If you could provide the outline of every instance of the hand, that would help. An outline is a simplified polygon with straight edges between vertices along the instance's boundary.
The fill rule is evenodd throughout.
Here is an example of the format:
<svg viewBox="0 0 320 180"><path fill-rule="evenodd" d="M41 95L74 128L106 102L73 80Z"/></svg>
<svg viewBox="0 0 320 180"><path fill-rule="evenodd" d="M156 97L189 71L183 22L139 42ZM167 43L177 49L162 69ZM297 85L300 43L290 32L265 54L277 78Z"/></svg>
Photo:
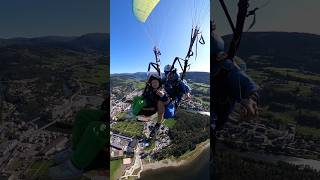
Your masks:
<svg viewBox="0 0 320 180"><path fill-rule="evenodd" d="M186 96L187 99L191 99L192 97L190 93L187 93Z"/></svg>
<svg viewBox="0 0 320 180"><path fill-rule="evenodd" d="M245 98L247 99L243 99L240 103L241 105L241 109L240 114L242 118L249 118L249 119L258 115L258 107L256 101L251 98Z"/></svg>
<svg viewBox="0 0 320 180"><path fill-rule="evenodd" d="M160 96L162 98L165 94L163 90L160 89L156 91L156 94Z"/></svg>

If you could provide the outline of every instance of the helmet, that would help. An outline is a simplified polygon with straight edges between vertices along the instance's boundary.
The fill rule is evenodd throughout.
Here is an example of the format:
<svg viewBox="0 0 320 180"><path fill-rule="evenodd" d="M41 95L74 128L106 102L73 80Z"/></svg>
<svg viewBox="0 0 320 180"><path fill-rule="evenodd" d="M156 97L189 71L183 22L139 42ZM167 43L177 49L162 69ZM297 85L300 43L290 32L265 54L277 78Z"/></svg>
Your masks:
<svg viewBox="0 0 320 180"><path fill-rule="evenodd" d="M214 43L211 46L211 53L214 54L218 54L222 52L224 52L224 42L222 38L218 35L217 34L213 34L213 40L210 41Z"/></svg>
<svg viewBox="0 0 320 180"><path fill-rule="evenodd" d="M157 72L148 72L148 76L147 74L148 78L147 76L149 82L151 82L151 80L155 79L159 79L157 80L161 81L161 77L159 76Z"/></svg>
<svg viewBox="0 0 320 180"><path fill-rule="evenodd" d="M154 80L158 80L159 82L159 87L163 86L162 85L161 75L160 77L157 72L148 72L148 84L150 85L153 79ZM151 87L153 86L148 86Z"/></svg>
<svg viewBox="0 0 320 180"><path fill-rule="evenodd" d="M171 65L169 64L164 67L164 72L169 72L171 69Z"/></svg>

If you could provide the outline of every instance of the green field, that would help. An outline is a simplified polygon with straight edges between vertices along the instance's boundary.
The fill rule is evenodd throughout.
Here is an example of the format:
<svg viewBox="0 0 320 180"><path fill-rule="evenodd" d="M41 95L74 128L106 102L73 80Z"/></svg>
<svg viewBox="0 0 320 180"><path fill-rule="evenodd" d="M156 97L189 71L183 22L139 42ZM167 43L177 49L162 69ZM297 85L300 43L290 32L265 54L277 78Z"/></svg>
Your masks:
<svg viewBox="0 0 320 180"><path fill-rule="evenodd" d="M320 130L316 128L307 127L303 126L297 126L297 130L296 131L297 135L306 136L320 138Z"/></svg>
<svg viewBox="0 0 320 180"><path fill-rule="evenodd" d="M193 88L205 88L206 89L210 87L210 85L202 83L191 82L190 84L189 82L190 87Z"/></svg>
<svg viewBox="0 0 320 180"><path fill-rule="evenodd" d="M249 76L265 90L260 96L265 99L260 104L262 111L260 111L260 116L265 118L275 123L285 124L290 123L297 124L297 135L312 137L320 137L320 130L317 125L316 121L320 118L320 112L313 106L319 103L319 96L311 88L320 83L320 76L316 73L295 68L290 68L272 67L272 64L264 63L269 61L263 58L259 58L254 64L255 68L249 68L247 72ZM263 80L268 80L268 84L264 84ZM300 118L300 122L296 121Z"/></svg>
<svg viewBox="0 0 320 180"><path fill-rule="evenodd" d="M191 91L192 99L196 100L200 102L206 106L209 106L210 102L210 93L209 91L210 85L202 83L200 83L190 82L189 84L192 90Z"/></svg>
<svg viewBox="0 0 320 180"><path fill-rule="evenodd" d="M247 72L248 75L253 79L254 79L255 82L260 85L261 84L263 80L267 79L268 76L269 75L261 71L252 69L249 69Z"/></svg>
<svg viewBox="0 0 320 180"><path fill-rule="evenodd" d="M309 73L309 74L305 72L302 72L296 69L286 68L266 67L268 68L264 68L264 69L279 75L282 76L287 76L296 78L303 81L304 80L312 80L316 82L320 82L320 77L316 74Z"/></svg>
<svg viewBox="0 0 320 180"><path fill-rule="evenodd" d="M146 83L142 82L138 82L135 84L135 88L138 89L144 89L146 85Z"/></svg>
<svg viewBox="0 0 320 180"><path fill-rule="evenodd" d="M107 65L98 65L91 69L92 68L78 67L75 72L75 76L79 78L81 82L90 84L101 85L107 82L107 80L109 77L109 75L106 70L107 68L108 70Z"/></svg>
<svg viewBox="0 0 320 180"><path fill-rule="evenodd" d="M291 111L281 112L276 112L270 111L264 108L260 113L260 116L263 117L268 118L270 120L277 121L279 123L284 124L291 123L295 123L295 120L294 120L296 113L295 111Z"/></svg>
<svg viewBox="0 0 320 180"><path fill-rule="evenodd" d="M53 161L42 160L38 161L37 161L32 164L29 169L28 168L25 174L27 179L45 179L47 177L47 173L50 166L54 164L54 162Z"/></svg>
<svg viewBox="0 0 320 180"><path fill-rule="evenodd" d="M25 173L26 179L31 180L48 179L47 175L49 168L55 163L51 160L38 160L40 161L35 161L26 171ZM83 176L79 179L82 180L88 180L89 178Z"/></svg>
<svg viewBox="0 0 320 180"><path fill-rule="evenodd" d="M143 134L143 123L135 121L120 121L116 123L116 124L111 127L111 130L114 130L120 132L122 134L129 136L142 136Z"/></svg>
<svg viewBox="0 0 320 180"><path fill-rule="evenodd" d="M166 119L164 122L164 124L166 127L171 128L176 124L176 120L174 119Z"/></svg>
<svg viewBox="0 0 320 180"><path fill-rule="evenodd" d="M14 169L15 170L19 168L23 165L23 162L20 160L15 160L11 165L9 169Z"/></svg>
<svg viewBox="0 0 320 180"><path fill-rule="evenodd" d="M122 86L127 87L129 83L130 84L133 84L135 88L139 89L143 89L144 88L146 84L145 85L145 81L138 80L134 78L130 77L123 76L125 77L118 76L114 76L110 78L111 86L115 87L116 86Z"/></svg>
<svg viewBox="0 0 320 180"><path fill-rule="evenodd" d="M110 179L112 180L115 180L116 178L117 170L121 167L121 163L122 161L123 160L120 159L116 160L110 161L110 177L111 175Z"/></svg>

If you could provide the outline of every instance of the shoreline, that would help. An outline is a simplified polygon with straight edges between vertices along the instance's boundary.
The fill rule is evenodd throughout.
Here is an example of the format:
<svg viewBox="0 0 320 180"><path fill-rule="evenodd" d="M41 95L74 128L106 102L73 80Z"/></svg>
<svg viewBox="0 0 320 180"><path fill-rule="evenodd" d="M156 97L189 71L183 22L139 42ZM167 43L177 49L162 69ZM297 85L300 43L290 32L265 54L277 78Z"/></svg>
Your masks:
<svg viewBox="0 0 320 180"><path fill-rule="evenodd" d="M298 165L309 166L309 168L316 170L320 172L320 160L310 159L305 158L301 157L298 157L290 155L280 155L269 153L248 152L240 152L236 150L231 149L225 146L220 144L222 146L217 146L219 150L223 150L224 152L228 152L238 155L236 156L244 157L258 161L260 161L272 163L276 163L280 161L283 162L293 165Z"/></svg>
<svg viewBox="0 0 320 180"><path fill-rule="evenodd" d="M142 173L148 171L153 170L157 170L162 168L175 167L185 166L189 164L195 160L205 149L210 148L210 141L208 140L205 141L197 145L195 149L191 151L184 154L178 158L173 160L169 159L166 159L159 161L151 163L143 164L143 169Z"/></svg>

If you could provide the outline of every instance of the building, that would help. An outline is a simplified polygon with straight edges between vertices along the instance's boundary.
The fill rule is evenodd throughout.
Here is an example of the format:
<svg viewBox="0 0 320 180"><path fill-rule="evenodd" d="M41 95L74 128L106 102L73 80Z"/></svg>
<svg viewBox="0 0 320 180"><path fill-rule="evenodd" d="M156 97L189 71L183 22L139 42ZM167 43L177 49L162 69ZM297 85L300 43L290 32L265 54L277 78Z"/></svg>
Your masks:
<svg viewBox="0 0 320 180"><path fill-rule="evenodd" d="M120 149L120 150L115 148L111 148L111 152L110 155L111 153L111 158L115 159L123 157L124 153L122 149Z"/></svg>
<svg viewBox="0 0 320 180"><path fill-rule="evenodd" d="M68 138L61 136L59 137L55 140L48 146L43 150L43 153L47 156L56 152L56 151L60 151L65 148L64 147L68 140Z"/></svg>
<svg viewBox="0 0 320 180"><path fill-rule="evenodd" d="M126 168L132 163L132 159L130 158L124 158L123 161L123 166L124 164Z"/></svg>
<svg viewBox="0 0 320 180"><path fill-rule="evenodd" d="M16 140L11 140L13 141L8 141L1 144L0 145L0 157L4 156L6 155L18 145L18 141Z"/></svg>
<svg viewBox="0 0 320 180"><path fill-rule="evenodd" d="M125 150L125 154L129 157L134 157L134 152L136 148L138 143L137 139L133 139L132 142L131 140Z"/></svg>

